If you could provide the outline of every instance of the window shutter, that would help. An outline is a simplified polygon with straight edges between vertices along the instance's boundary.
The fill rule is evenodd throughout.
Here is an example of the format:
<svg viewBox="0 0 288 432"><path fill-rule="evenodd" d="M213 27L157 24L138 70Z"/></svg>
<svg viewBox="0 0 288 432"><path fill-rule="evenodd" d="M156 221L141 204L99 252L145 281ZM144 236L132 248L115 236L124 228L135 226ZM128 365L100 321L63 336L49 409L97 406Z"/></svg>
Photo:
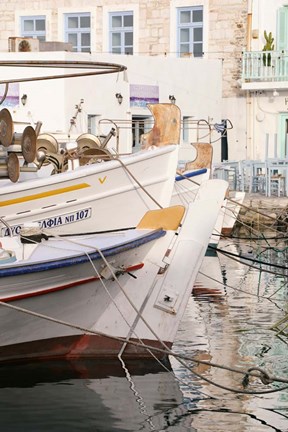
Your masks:
<svg viewBox="0 0 288 432"><path fill-rule="evenodd" d="M277 37L276 46L275 48L279 51L288 49L288 7L283 7L278 10L277 19Z"/></svg>

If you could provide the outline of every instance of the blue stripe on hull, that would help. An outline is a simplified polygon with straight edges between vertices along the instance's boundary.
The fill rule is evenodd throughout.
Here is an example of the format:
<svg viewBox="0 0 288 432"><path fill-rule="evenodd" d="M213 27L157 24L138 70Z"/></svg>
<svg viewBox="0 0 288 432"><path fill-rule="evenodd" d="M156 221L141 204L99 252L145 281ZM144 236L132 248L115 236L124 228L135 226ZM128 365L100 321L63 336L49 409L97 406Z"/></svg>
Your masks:
<svg viewBox="0 0 288 432"><path fill-rule="evenodd" d="M0 269L0 281L2 277L6 277L32 273L45 271L54 269L67 267L72 266L76 264L80 264L85 263L91 260L95 261L101 258L99 252L93 252L77 256L63 259L59 259L51 262L47 262L21 266L17 267L8 268ZM139 239L103 250L102 254L106 257L112 256L125 251L136 248L149 242L162 237L167 233L163 230L159 230L153 232L146 236Z"/></svg>
<svg viewBox="0 0 288 432"><path fill-rule="evenodd" d="M194 177L203 174L205 174L207 171L206 167L205 169L202 169L185 173L185 175L179 175L175 177L175 181L181 181L186 179L187 178Z"/></svg>

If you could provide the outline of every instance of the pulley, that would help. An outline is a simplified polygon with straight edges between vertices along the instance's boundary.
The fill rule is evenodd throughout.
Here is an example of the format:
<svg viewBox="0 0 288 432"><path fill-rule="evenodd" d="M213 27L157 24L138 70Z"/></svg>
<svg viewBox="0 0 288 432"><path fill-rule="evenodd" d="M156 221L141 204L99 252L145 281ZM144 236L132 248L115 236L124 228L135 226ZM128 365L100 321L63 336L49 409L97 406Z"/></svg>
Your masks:
<svg viewBox="0 0 288 432"><path fill-rule="evenodd" d="M50 134L46 133L43 133L38 135L36 142L36 151L42 150L43 152L51 154L58 153L59 149L59 145L58 142L54 136Z"/></svg>
<svg viewBox="0 0 288 432"><path fill-rule="evenodd" d="M8 109L5 108L0 111L0 143L10 152L22 153L23 156L26 162L29 163L33 162L36 156L36 135L35 131L32 126L28 126L24 129L23 133L18 133L14 132L14 126L13 122L12 117Z"/></svg>
<svg viewBox="0 0 288 432"><path fill-rule="evenodd" d="M0 111L0 142L4 147L8 147L12 143L14 131L14 127L12 117L8 109L5 108Z"/></svg>
<svg viewBox="0 0 288 432"><path fill-rule="evenodd" d="M76 139L78 152L80 152L84 151L88 149L94 149L101 148L101 143L100 139L96 136L92 134L87 133L83 133Z"/></svg>
<svg viewBox="0 0 288 432"><path fill-rule="evenodd" d="M9 178L12 182L16 183L19 180L20 172L37 172L37 167L20 166L20 162L18 157L16 153L12 152L3 160L1 157L0 166L0 178Z"/></svg>

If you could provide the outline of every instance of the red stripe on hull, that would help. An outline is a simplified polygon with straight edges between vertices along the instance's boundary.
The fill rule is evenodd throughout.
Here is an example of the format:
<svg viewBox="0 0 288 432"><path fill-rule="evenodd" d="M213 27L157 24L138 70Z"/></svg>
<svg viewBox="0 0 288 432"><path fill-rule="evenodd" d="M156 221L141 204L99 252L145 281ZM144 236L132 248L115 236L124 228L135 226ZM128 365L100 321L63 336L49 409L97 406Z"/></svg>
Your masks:
<svg viewBox="0 0 288 432"><path fill-rule="evenodd" d="M87 359L91 358L100 359L115 359L124 343L108 337L93 335L77 335L24 343L0 347L0 364L6 364L24 362L50 360L62 360ZM151 359L152 356L148 350L139 346L128 344L127 345L122 356L125 359ZM142 342L146 345L163 350L163 346L159 341L143 340ZM158 358L162 359L168 357L161 352L153 351L153 354ZM172 343L168 342L164 342L167 347L171 350ZM131 341L139 344L139 340L131 339Z"/></svg>
<svg viewBox="0 0 288 432"><path fill-rule="evenodd" d="M95 276L84 280L79 280L79 281L63 285L51 288L44 289L40 291L34 291L29 293L21 294L15 296L7 297L0 299L2 303L3 302L11 302L25 299L35 297L42 295L44 295L55 292L60 291L71 288L88 283L95 280L101 279Z"/></svg>
<svg viewBox="0 0 288 432"><path fill-rule="evenodd" d="M0 298L0 301L5 302L11 302L21 300L38 296L60 291L89 283L92 281L100 280L100 278L96 276L94 276L89 278L80 280L67 284L55 287L27 293L14 296L4 297L6 298ZM123 273L126 273L138 270L144 267L144 263L140 263L133 266L123 269Z"/></svg>

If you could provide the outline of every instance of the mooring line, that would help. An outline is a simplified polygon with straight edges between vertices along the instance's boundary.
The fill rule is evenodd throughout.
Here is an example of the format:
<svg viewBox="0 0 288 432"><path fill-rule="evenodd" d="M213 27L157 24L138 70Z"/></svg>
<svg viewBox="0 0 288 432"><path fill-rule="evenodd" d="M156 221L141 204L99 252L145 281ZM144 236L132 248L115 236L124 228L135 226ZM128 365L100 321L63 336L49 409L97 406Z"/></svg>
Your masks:
<svg viewBox="0 0 288 432"><path fill-rule="evenodd" d="M245 257L247 256L238 255L232 252L226 251L217 247L209 246L209 248L228 256L235 257L239 258L240 259L254 262L259 264L277 268L285 270L288 270L288 267L263 261L253 258Z"/></svg>
<svg viewBox="0 0 288 432"><path fill-rule="evenodd" d="M160 340L148 323L147 326L154 336L163 347L161 348L151 346L141 343L138 341L127 340L126 338L108 335L103 332L90 329L61 320L42 314L37 313L11 304L0 301L0 305L7 307L26 314L34 316L40 319L44 319L55 323L79 330L85 334L93 334L99 336L101 336L122 342L123 344L127 343L142 348L146 349L153 352L160 353L166 356L171 355L193 374L199 378L221 389L236 393L245 394L267 394L281 391L287 388L287 386L277 389L258 391L252 391L229 388L213 381L194 371L192 369L185 361L193 362L195 364L204 364L213 367L233 372L247 376L252 376L261 379L261 375L253 371L245 371L238 369L216 364L212 362L203 361L189 356L178 354L168 348L164 342ZM288 383L288 379L274 376L272 376L267 373L271 382L277 382ZM123 296L124 294L132 307L135 307L125 292L123 290ZM107 261L108 269L112 266ZM110 273L114 273L112 267ZM102 255L101 249L99 251L100 255ZM117 277L115 274L115 278L118 283ZM121 284L119 286L121 290ZM143 320L142 315L141 318Z"/></svg>
<svg viewBox="0 0 288 432"><path fill-rule="evenodd" d="M261 212L258 210L248 206L242 203L240 203L227 196L225 199L236 206L244 208L252 212L256 213L260 216L262 216L274 221L276 223L280 223L278 222L284 223L288 228L288 221L279 220L279 219ZM182 176L187 180L192 183L200 187L200 183L192 179L178 170L177 169L177 174ZM243 221L241 219L240 212L239 215L235 220L236 223L236 221L244 226L245 226L251 230L253 228L246 225L245 225ZM270 230L278 232L279 231L278 229L273 227L274 226L269 226ZM267 228L268 226L263 223L258 222L260 223L258 224ZM225 236L223 235L221 236L229 238L229 236ZM187 189L187 193L189 191L188 187Z"/></svg>
<svg viewBox="0 0 288 432"><path fill-rule="evenodd" d="M146 344L143 346L140 342L129 340L128 343L134 346L147 349L166 356L172 355L177 360L193 374L215 386L231 392L245 394L263 394L272 393L284 390L287 386L277 389L258 391L251 391L228 388L218 383L216 383L199 374L192 370L193 369L182 361L189 361L198 364L202 364L213 367L232 372L246 376L247 375L257 378L261 378L259 374L252 371L248 372L243 370L213 363L177 353L169 349L154 347ZM0 305L14 310L23 313L34 316L38 318L43 319L81 331L85 334L91 334L104 337L124 343L127 342L125 338L110 335L103 332L90 329L68 322L61 320L23 308L7 303L0 301ZM267 375L272 382L288 383L288 379L271 375L266 372Z"/></svg>

